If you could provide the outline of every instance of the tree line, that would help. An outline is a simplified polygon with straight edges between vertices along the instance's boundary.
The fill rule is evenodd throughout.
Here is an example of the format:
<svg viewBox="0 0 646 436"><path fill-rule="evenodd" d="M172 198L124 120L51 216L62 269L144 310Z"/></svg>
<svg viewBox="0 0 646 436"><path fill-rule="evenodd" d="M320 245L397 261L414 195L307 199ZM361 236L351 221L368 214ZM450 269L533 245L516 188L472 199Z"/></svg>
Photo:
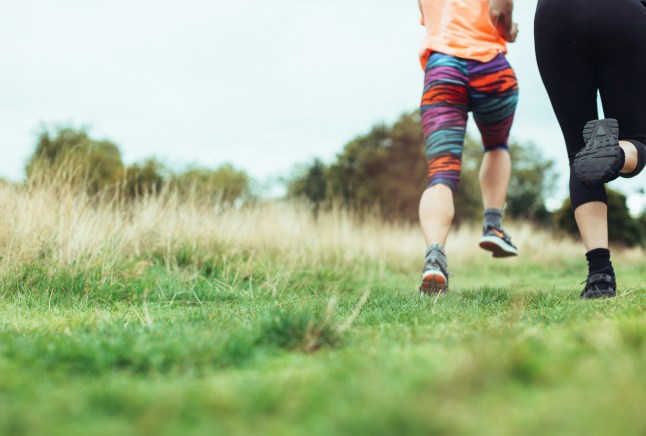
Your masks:
<svg viewBox="0 0 646 436"><path fill-rule="evenodd" d="M339 206L359 215L374 214L387 221L416 222L419 198L427 183L423 136L419 114L415 111L403 114L394 124L379 124L348 142L330 164L317 159L299 167L285 180L287 199L305 201L316 215L321 210ZM25 169L28 183L47 183L54 178L61 178L91 194L111 193L130 200L157 194L169 188L184 196L192 196L219 206L238 206L262 199L254 189L254 181L246 172L227 164L212 168L194 166L176 171L154 158L129 165L124 164L118 145L110 141L92 138L86 129L69 126L42 128L38 136L35 149ZM505 212L508 218L527 221L578 237L576 225L568 200L556 211L550 212L544 202L553 194L558 178L554 162L545 158L534 144L511 143L510 151L514 165ZM456 224L479 222L482 216L482 206L478 176L483 151L477 141L468 135L464 148L460 187L456 198ZM637 219L630 215L624 194L609 189L610 237L612 241L634 246L646 243L646 211Z"/></svg>
<svg viewBox="0 0 646 436"><path fill-rule="evenodd" d="M288 197L304 199L310 206L315 214L319 211L339 204L358 213L376 213L386 220L417 221L419 198L427 183L427 172L421 123L419 112L404 113L393 125L377 124L366 133L358 136L346 144L333 162L327 164L317 159L299 168L287 182ZM527 221L578 237L578 232L569 200L565 201L561 208L553 212L547 210L546 201L554 192L558 178L553 161L544 157L538 147L531 143L521 144L516 142L509 145L514 167L505 212L510 219ZM482 218L482 205L478 177L479 168L483 153L481 145L468 135L464 147L460 187L455 199L457 225L467 222L479 222ZM636 219L630 215L624 194L609 189L610 238L614 242L634 246L646 243L646 212Z"/></svg>
<svg viewBox="0 0 646 436"><path fill-rule="evenodd" d="M163 163L154 158L130 165L124 164L120 151L117 145L110 141L93 139L86 129L67 126L58 126L53 128L43 128L39 134L35 149L26 166L26 175L29 183L49 183L53 179L60 179L91 194L105 193L124 196L127 200L160 193L165 189L175 190L181 195L193 195L220 205L232 205L253 199L252 180L247 173L226 163L214 169L194 166L180 171L174 171Z"/></svg>

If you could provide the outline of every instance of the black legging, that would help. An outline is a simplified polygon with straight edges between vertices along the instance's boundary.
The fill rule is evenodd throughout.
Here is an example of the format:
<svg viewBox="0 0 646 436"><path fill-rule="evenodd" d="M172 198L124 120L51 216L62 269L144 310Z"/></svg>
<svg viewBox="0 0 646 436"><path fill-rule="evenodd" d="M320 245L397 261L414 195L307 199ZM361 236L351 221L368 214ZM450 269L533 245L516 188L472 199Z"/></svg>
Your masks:
<svg viewBox="0 0 646 436"><path fill-rule="evenodd" d="M605 117L619 120L620 138L637 144L637 148L642 154L646 143L646 0L539 0L535 20L535 36L536 54L540 72L565 138L570 164L578 151L585 146L581 131L588 120L598 119L596 91L600 91ZM599 201L607 203L607 196L604 187L586 188L570 171L570 196L573 209L588 202Z"/></svg>

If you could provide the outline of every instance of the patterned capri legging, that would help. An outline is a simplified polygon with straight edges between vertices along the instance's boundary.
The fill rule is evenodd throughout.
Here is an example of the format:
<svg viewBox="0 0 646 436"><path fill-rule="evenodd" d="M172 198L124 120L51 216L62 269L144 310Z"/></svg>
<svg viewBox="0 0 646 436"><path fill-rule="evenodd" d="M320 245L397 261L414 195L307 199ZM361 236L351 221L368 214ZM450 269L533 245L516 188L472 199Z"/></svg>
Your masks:
<svg viewBox="0 0 646 436"><path fill-rule="evenodd" d="M429 57L425 71L424 92L421 105L421 111L428 167L428 187L443 183L456 192L459 184L462 155L469 111L473 112L474 119L481 133L485 152L497 149L508 149L508 140L518 100L518 83L513 70L502 53L487 63L458 58L440 53L434 53Z"/></svg>

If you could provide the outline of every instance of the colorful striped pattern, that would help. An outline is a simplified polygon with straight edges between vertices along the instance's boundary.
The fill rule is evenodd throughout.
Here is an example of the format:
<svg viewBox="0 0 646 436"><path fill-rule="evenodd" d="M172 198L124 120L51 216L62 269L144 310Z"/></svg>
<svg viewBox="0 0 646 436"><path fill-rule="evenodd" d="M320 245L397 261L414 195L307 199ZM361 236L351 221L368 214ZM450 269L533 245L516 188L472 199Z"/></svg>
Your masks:
<svg viewBox="0 0 646 436"><path fill-rule="evenodd" d="M509 136L518 100L518 85L514 72L502 53L491 61L486 63L458 58L435 52L427 61L421 110L428 166L429 187L438 184L444 184L456 192L459 184L462 154L469 111L473 112L474 118L481 133L485 152L498 148L507 149Z"/></svg>

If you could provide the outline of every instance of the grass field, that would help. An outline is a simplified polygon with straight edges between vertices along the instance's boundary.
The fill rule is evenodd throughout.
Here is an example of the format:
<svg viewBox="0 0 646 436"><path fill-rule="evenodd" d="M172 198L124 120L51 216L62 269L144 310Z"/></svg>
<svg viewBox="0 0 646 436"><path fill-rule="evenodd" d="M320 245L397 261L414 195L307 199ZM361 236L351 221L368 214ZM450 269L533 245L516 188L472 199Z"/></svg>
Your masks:
<svg viewBox="0 0 646 436"><path fill-rule="evenodd" d="M308 212L293 206L276 204L232 211L214 209L169 195L128 205L94 200L52 187L21 188L1 186L0 199L0 435L149 434L368 434L372 435L409 434L646 434L646 255L641 250L615 250L613 259L619 275L619 297L611 301L578 301L586 271L581 245L519 224L511 230L523 253L519 259L495 261L477 248L478 229L463 228L453 235L448 251L453 276L449 295L421 299L416 292L423 246L417 228L361 221L340 212L325 213L315 223Z"/></svg>

